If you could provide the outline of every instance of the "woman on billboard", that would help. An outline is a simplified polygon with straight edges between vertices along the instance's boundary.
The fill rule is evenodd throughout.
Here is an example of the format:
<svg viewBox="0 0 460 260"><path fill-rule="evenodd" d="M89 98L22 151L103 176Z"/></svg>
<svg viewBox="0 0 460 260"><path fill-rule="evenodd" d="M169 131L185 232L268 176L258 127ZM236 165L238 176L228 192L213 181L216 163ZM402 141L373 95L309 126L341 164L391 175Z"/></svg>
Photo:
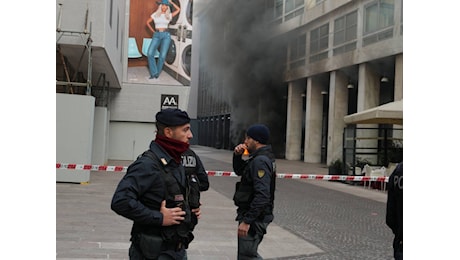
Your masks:
<svg viewBox="0 0 460 260"><path fill-rule="evenodd" d="M159 76L164 64L166 56L170 46L171 38L170 32L168 30L168 26L170 22L180 11L180 7L176 5L173 1L169 0L162 0L161 2L157 2L158 8L149 18L146 23L148 27L153 33L152 40L147 53L148 62L150 75L150 79L157 79ZM155 60L155 54L158 49L159 54L158 61ZM172 5L175 9L175 12L171 12L170 6ZM153 21L154 27L151 26Z"/></svg>

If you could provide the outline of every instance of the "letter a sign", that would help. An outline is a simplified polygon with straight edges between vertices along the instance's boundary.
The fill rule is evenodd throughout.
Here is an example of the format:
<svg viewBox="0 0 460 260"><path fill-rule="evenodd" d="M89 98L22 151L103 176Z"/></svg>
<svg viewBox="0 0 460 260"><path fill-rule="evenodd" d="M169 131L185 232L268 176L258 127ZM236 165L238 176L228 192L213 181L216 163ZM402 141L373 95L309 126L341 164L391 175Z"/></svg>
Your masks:
<svg viewBox="0 0 460 260"><path fill-rule="evenodd" d="M161 97L161 109L172 108L178 108L178 102L179 96L177 95L166 95L162 94Z"/></svg>

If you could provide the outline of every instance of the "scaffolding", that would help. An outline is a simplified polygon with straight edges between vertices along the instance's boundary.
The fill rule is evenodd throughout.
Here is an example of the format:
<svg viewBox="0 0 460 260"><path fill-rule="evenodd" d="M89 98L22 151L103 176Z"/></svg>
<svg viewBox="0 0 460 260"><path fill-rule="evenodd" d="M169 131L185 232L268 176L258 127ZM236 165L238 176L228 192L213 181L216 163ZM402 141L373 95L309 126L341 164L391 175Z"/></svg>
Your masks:
<svg viewBox="0 0 460 260"><path fill-rule="evenodd" d="M64 30L61 28L62 12L63 8L61 3L59 3L59 12L58 23L56 31L58 33L56 43L57 65L57 69L63 67L61 78L57 72L56 84L57 92L59 93L78 94L93 95L96 99L96 106L109 107L110 93L110 85L105 73L100 73L95 84L93 84L93 60L92 45L93 41L91 36L92 28L91 23L88 23L89 12L89 8L87 8L85 16L84 27L82 31L74 30ZM76 53L77 58L73 58L74 63L78 59L77 65L73 68L61 49L70 49L69 44L61 42L64 37L75 37L79 38L77 46L84 46L76 51L75 47L71 49L72 57ZM87 59L87 73L86 77L81 70L86 57ZM81 54L77 52L82 49Z"/></svg>
<svg viewBox="0 0 460 260"><path fill-rule="evenodd" d="M92 55L91 51L92 49L91 26L91 22L88 29L88 19L89 7L86 11L85 19L85 23L83 31L67 30L61 30L62 10L62 3L59 3L59 16L58 25L56 30L58 34L56 42L56 50L59 57L64 70L66 81L56 80L56 85L66 87L66 92L74 93L73 87L86 87L85 95L91 95L92 79ZM60 42L62 38L67 36L74 37L76 36L80 38L82 46L83 44L84 48L74 74L71 77L70 72L70 68L62 52ZM76 81L79 74L78 72L80 68L82 62L86 53L88 58L86 82Z"/></svg>

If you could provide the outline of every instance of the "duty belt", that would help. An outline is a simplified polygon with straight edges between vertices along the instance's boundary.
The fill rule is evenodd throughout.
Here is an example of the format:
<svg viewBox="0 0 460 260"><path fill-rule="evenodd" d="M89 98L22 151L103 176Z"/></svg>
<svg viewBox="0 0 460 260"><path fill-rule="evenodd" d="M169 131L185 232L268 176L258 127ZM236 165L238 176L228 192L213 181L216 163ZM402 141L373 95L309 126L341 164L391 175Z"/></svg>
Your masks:
<svg viewBox="0 0 460 260"><path fill-rule="evenodd" d="M181 242L176 243L170 242L164 242L163 244L164 250L168 250L179 251L185 248L183 243Z"/></svg>

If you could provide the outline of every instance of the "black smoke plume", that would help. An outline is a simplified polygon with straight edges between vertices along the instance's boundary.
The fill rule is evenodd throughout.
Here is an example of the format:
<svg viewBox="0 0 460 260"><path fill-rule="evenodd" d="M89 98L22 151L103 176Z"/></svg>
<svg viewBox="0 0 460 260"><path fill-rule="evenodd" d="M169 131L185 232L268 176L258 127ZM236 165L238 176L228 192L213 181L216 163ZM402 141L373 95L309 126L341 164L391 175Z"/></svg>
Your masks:
<svg viewBox="0 0 460 260"><path fill-rule="evenodd" d="M286 57L286 40L274 37L273 27L270 23L270 12L274 11L265 9L265 0L231 0L212 0L207 3L200 19L202 33L200 63L205 65L199 70L208 70L204 73L212 74L211 78L220 79L213 86L211 91L215 95L215 99L227 104L231 114L231 130L232 142L236 144L241 142L246 128L253 123L264 123L270 128L271 134L270 141L278 157L284 156L284 149L286 122L286 104L287 88L282 79Z"/></svg>

